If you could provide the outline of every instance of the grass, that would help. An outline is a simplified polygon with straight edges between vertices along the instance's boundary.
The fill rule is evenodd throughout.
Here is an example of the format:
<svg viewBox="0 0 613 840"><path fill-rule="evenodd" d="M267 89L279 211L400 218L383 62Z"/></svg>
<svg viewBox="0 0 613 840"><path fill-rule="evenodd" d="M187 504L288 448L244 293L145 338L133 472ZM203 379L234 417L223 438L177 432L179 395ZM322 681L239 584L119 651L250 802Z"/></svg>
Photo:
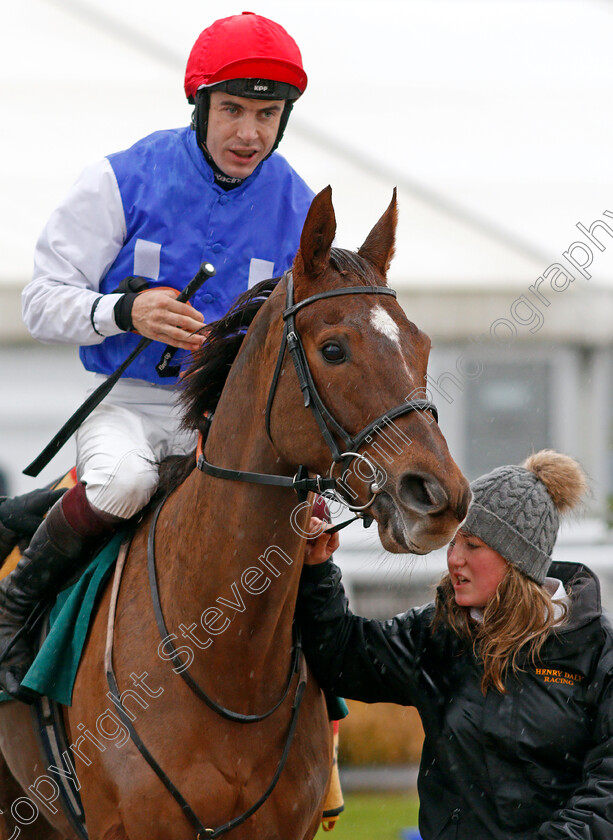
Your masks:
<svg viewBox="0 0 613 840"><path fill-rule="evenodd" d="M417 796L406 794L365 794L349 794L345 796L345 809L333 831L327 833L320 829L317 835L317 840L328 838L332 840L400 840L402 828L417 827L418 801Z"/></svg>

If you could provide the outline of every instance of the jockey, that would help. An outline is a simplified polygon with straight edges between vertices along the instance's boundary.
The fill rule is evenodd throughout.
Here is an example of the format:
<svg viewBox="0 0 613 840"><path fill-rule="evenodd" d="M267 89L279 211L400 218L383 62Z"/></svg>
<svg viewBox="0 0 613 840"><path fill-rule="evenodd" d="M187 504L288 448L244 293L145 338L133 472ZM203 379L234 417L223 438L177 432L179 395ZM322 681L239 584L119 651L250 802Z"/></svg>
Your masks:
<svg viewBox="0 0 613 840"><path fill-rule="evenodd" d="M157 462L170 454L186 454L196 446L193 435L182 430L175 401L181 364L204 340L199 330L225 314L236 297L258 282L280 274L291 266L313 192L276 151L294 103L306 89L307 79L297 44L279 24L250 12L214 21L198 38L186 63L185 94L194 108L191 126L155 133L87 168L50 218L36 246L33 278L23 292L23 318L32 335L41 341L79 344L81 361L93 377L92 390L125 359L143 336L154 340L124 374L111 393L84 422L77 433L77 485L58 500L32 538L15 571L0 583L0 658L37 601L53 597L100 541L149 502L158 482ZM30 644L21 637L0 663L0 683L12 696L20 696L19 685L31 661ZM218 269L187 305L175 299L205 260ZM179 349L162 374L156 369L166 344Z"/></svg>

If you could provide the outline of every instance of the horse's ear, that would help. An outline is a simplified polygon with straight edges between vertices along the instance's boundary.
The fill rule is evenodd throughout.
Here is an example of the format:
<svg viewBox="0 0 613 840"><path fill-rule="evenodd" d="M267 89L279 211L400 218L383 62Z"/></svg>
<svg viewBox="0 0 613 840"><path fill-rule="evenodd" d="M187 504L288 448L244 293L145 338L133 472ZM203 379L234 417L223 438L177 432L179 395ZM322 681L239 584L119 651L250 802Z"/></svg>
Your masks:
<svg viewBox="0 0 613 840"><path fill-rule="evenodd" d="M395 234L397 222L397 209L396 188L394 188L391 202L384 214L373 228L358 251L358 255L364 258L378 269L382 275L386 276L388 270L395 251Z"/></svg>
<svg viewBox="0 0 613 840"><path fill-rule="evenodd" d="M299 283L299 279L303 274L311 278L318 277L328 266L330 251L336 231L336 220L331 198L332 192L331 186L326 186L313 200L310 207L302 230L299 249L296 255L294 266L295 272L295 283Z"/></svg>

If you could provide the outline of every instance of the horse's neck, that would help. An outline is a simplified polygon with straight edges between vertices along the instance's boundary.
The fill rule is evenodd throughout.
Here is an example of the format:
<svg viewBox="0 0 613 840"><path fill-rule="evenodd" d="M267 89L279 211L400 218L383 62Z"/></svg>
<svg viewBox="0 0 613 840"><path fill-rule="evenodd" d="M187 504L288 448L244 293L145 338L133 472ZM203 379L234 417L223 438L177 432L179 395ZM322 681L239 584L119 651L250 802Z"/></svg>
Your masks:
<svg viewBox="0 0 613 840"><path fill-rule="evenodd" d="M252 674L265 673L272 682L284 678L291 645L292 621L305 543L292 525L292 514L298 503L294 491L208 477L195 470L169 501L168 521L176 520L180 541L174 548L173 573L167 572L167 583L173 592L170 608L174 613L175 626L195 624L195 632L202 643L211 638L214 642L201 655L209 660L214 646L239 667L243 666ZM263 430L253 417L261 417L254 404L216 415L206 445L206 456L214 465L275 475L285 468L278 461ZM304 513L298 520L304 526Z"/></svg>

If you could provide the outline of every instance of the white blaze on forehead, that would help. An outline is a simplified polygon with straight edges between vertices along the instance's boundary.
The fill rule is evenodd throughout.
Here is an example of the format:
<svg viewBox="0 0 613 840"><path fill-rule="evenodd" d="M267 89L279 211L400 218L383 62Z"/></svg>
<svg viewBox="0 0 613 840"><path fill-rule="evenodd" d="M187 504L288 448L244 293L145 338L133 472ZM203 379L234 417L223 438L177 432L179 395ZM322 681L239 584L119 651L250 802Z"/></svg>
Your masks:
<svg viewBox="0 0 613 840"><path fill-rule="evenodd" d="M390 340L399 345L399 327L393 319L380 305L376 305L371 312L371 323L374 328L385 336Z"/></svg>

